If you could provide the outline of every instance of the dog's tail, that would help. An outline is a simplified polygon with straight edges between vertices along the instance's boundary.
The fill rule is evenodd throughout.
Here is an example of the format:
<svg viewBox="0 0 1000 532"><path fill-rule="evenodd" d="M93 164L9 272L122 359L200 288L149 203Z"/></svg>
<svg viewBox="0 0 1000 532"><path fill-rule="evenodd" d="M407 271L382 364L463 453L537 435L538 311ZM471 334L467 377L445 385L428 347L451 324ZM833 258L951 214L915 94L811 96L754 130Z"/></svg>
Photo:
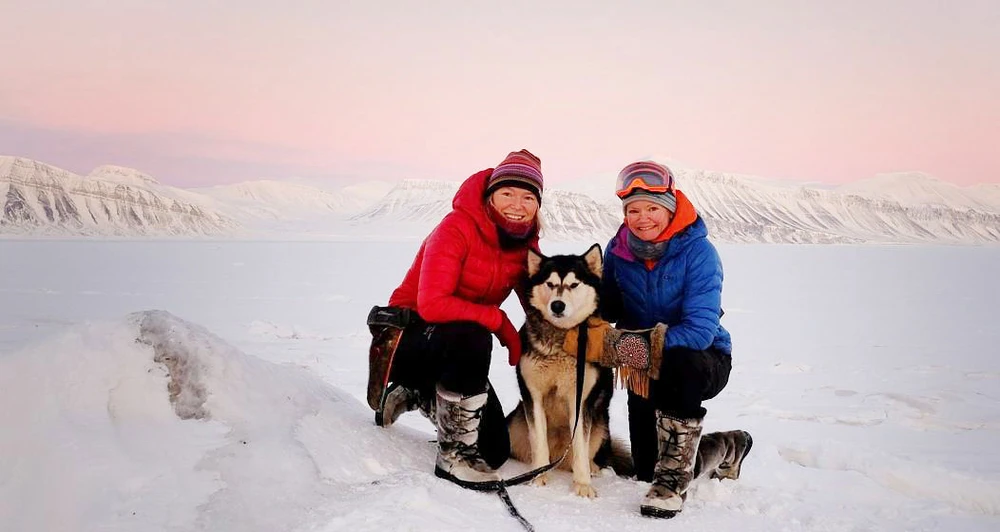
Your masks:
<svg viewBox="0 0 1000 532"><path fill-rule="evenodd" d="M616 475L624 477L632 477L635 473L635 468L630 449L628 444L621 440L616 438L611 438L606 446L605 446L598 452L604 456L595 456L595 461L603 467L610 467L615 471Z"/></svg>

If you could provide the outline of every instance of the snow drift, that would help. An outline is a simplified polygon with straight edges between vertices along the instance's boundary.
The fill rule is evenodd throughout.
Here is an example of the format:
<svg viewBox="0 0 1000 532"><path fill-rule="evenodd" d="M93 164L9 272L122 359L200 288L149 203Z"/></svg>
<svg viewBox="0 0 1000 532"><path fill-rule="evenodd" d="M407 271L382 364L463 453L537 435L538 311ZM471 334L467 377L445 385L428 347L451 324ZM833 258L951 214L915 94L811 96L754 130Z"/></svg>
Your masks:
<svg viewBox="0 0 1000 532"><path fill-rule="evenodd" d="M427 448L412 432L377 430L363 405L300 368L270 363L236 350L203 328L160 310L132 314L121 322L79 326L47 342L0 359L0 405L20 404L20 409L0 409L0 425L18 430L5 430L0 437L0 518L13 530L291 530L316 516L315 510L334 495L335 483L371 482L403 466L425 465L432 459L412 450Z"/></svg>

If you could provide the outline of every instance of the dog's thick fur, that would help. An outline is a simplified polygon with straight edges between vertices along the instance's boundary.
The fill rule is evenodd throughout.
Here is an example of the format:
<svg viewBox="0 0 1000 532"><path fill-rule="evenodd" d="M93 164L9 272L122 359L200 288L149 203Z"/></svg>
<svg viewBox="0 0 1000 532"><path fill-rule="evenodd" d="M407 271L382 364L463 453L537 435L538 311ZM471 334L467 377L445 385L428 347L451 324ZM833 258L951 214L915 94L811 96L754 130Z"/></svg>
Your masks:
<svg viewBox="0 0 1000 532"><path fill-rule="evenodd" d="M516 369L522 400L507 417L511 443L511 456L536 468L559 458L572 443L571 451L559 467L573 471L573 489L580 496L593 497L597 494L591 484L591 475L609 464L619 475L630 475L632 471L631 457L624 445L609 438L609 406L613 391L613 375L611 370L588 362L585 370L580 423L571 441L576 409L576 355L567 353L563 349L566 332L598 313L602 255L600 246L596 244L583 255L563 255L545 257L530 250L528 260L528 278L522 289L522 297L527 299L526 322L522 332L523 354ZM548 480L544 474L535 479L535 484L544 485Z"/></svg>

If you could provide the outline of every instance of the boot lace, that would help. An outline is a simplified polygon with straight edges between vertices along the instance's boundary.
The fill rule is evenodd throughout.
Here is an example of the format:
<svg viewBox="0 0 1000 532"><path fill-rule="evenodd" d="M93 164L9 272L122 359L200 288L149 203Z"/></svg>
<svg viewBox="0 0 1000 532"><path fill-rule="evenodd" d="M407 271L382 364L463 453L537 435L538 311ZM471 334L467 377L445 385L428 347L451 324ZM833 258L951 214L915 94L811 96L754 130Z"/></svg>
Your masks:
<svg viewBox="0 0 1000 532"><path fill-rule="evenodd" d="M478 428L485 408L470 409L462 408L460 404L448 405L454 423L447 427L450 451L459 459L477 469L485 467L485 463L479 451L478 444ZM466 443L470 438L472 443Z"/></svg>
<svg viewBox="0 0 1000 532"><path fill-rule="evenodd" d="M685 452L692 435L690 431L671 423L661 420L659 429L665 433L667 437L660 439L659 452L660 457L656 465L652 484L654 488L658 488L669 493L679 494L685 490L690 480L691 474L689 461L692 457L690 452Z"/></svg>

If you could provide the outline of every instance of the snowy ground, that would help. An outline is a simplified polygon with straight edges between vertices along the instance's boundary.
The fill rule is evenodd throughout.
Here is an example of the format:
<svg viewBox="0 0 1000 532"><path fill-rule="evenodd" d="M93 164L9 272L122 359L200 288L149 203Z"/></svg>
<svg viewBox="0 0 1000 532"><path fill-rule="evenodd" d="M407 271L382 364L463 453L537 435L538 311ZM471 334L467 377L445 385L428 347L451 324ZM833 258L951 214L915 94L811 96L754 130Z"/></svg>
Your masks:
<svg viewBox="0 0 1000 532"><path fill-rule="evenodd" d="M388 431L375 427L364 399L368 334L363 322L370 305L383 303L400 279L420 242L410 239L399 242L0 241L0 527L1 531L156 530L264 531L285 530L520 530L495 496L464 491L433 477L432 427L416 413ZM569 474L557 473L547 487L518 486L510 490L515 503L539 531L646 530L992 530L1000 529L1000 340L994 305L1000 298L1000 248L753 246L720 246L727 272L724 321L735 337L734 372L727 390L707 404L706 430L748 429L756 441L739 482L698 482L682 515L667 523L640 518L637 505L648 486L606 474L596 480L597 500L583 500L571 494ZM504 356L497 356L491 378L508 410L517 402L516 382ZM625 404L620 393L612 404L612 431L625 436ZM583 252L590 243L545 245L545 252ZM524 466L511 462L503 471L514 474Z"/></svg>

